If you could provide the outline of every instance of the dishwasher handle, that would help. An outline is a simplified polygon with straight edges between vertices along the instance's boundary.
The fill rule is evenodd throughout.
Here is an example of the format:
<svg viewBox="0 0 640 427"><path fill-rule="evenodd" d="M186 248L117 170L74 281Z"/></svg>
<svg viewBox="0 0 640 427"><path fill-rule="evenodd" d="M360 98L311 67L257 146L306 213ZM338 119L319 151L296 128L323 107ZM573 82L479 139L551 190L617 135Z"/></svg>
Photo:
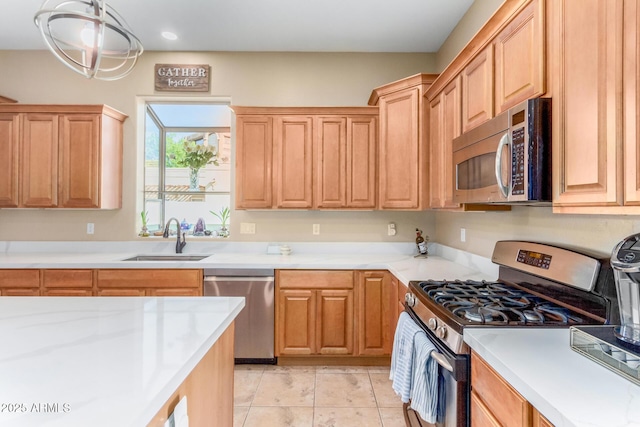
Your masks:
<svg viewBox="0 0 640 427"><path fill-rule="evenodd" d="M205 278L210 276L229 277L249 277L253 278L256 277L273 277L275 273L275 270L271 268L204 268L204 274Z"/></svg>
<svg viewBox="0 0 640 427"><path fill-rule="evenodd" d="M204 276L204 282L270 282L274 281L274 276L267 277L263 276L261 277L247 276L243 277L237 276L238 277L228 276Z"/></svg>

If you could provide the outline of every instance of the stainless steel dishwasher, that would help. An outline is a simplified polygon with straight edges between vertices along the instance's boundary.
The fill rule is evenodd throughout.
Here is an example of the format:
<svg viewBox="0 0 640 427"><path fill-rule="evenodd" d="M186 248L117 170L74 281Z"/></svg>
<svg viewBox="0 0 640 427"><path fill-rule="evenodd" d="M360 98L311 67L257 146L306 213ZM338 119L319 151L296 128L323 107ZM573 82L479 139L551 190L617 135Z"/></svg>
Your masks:
<svg viewBox="0 0 640 427"><path fill-rule="evenodd" d="M235 364L246 364L250 363L263 364L276 364L274 353L274 269L204 269L204 296L236 296L245 297L245 306L235 320Z"/></svg>

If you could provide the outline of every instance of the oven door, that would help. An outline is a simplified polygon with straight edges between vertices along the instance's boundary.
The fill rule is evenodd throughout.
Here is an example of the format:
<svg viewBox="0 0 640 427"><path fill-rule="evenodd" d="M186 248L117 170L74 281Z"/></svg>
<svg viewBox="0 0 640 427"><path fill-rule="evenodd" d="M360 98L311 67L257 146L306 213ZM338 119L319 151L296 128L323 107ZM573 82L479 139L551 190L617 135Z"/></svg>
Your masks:
<svg viewBox="0 0 640 427"><path fill-rule="evenodd" d="M405 310L411 317L425 332L430 341L434 344L437 353L431 353L439 365L439 372L444 382L445 406L443 419L436 424L437 427L469 427L469 418L468 414L470 394L469 382L470 374L470 360L468 354L455 354L449 348L442 344L413 311L410 307L405 306ZM410 403L404 405L404 415L407 426L416 427L433 427L434 425L423 420L416 412L410 409Z"/></svg>

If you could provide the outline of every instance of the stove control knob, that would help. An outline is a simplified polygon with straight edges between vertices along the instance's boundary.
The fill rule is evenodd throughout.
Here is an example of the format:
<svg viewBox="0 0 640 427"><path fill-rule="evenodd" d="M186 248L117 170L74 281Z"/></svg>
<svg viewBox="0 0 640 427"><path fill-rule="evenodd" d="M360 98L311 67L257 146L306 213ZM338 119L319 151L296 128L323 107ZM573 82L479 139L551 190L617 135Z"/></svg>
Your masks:
<svg viewBox="0 0 640 427"><path fill-rule="evenodd" d="M427 325L430 330L434 331L436 330L438 325L437 320L437 319L432 317L428 320Z"/></svg>
<svg viewBox="0 0 640 427"><path fill-rule="evenodd" d="M405 301L408 307L414 307L416 303L416 299L414 295L410 293L406 293L408 294L405 294Z"/></svg>
<svg viewBox="0 0 640 427"><path fill-rule="evenodd" d="M436 336L441 339L445 339L447 335L447 329L445 326L441 326L437 328L436 332Z"/></svg>

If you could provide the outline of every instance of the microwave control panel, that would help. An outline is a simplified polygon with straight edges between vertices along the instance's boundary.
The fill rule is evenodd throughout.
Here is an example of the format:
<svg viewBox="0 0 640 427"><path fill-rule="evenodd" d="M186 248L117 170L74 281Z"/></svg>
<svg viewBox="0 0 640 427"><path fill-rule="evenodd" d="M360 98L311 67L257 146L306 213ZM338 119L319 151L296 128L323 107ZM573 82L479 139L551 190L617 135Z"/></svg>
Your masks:
<svg viewBox="0 0 640 427"><path fill-rule="evenodd" d="M511 167L512 186L511 195L525 195L525 151L526 147L525 140L525 127L518 127L511 131L512 156Z"/></svg>

